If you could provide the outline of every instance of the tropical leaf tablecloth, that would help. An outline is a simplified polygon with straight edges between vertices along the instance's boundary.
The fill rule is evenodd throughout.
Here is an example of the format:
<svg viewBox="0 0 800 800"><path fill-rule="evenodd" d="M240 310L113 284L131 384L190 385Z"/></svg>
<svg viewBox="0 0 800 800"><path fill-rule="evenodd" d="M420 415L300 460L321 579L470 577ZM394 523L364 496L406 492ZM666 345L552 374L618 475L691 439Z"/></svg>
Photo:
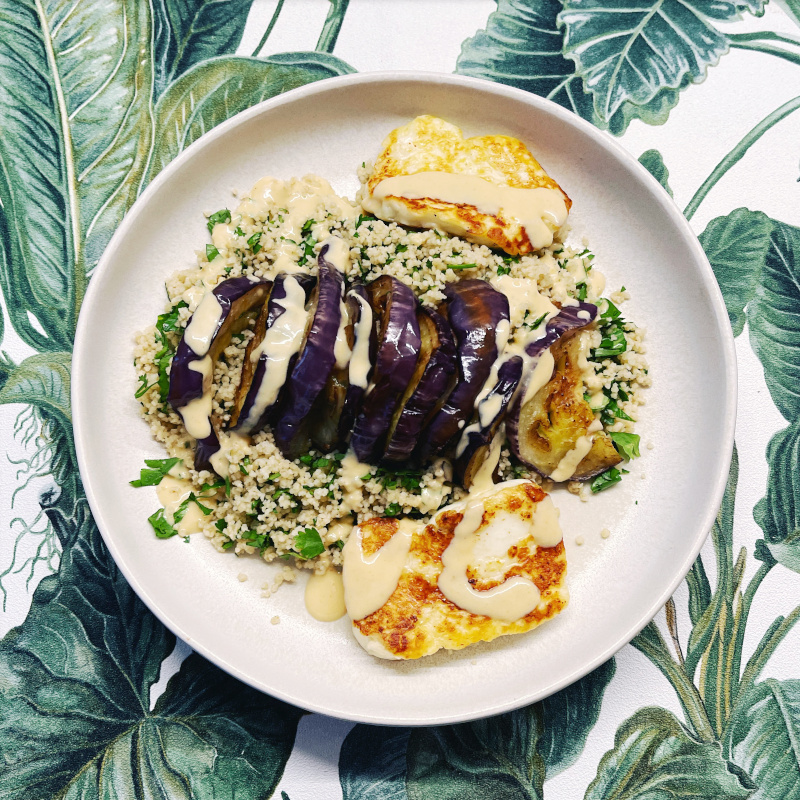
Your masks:
<svg viewBox="0 0 800 800"><path fill-rule="evenodd" d="M800 116L800 2L788 0L305 0L0 0L0 427L4 452L0 498L0 798L339 798L350 800L477 798L561 798L665 800L672 798L800 798L800 443L800 227ZM75 463L69 400L71 347L82 300L103 248L140 192L171 159L213 126L265 98L331 76L384 69L422 69L481 77L548 97L616 136L671 192L700 237L723 292L736 340L740 379L737 447L722 508L702 555L662 614L616 657L573 686L531 707L475 723L423 729L373 728L310 715L249 689L190 651L155 619L126 584L103 545L88 509Z"/></svg>

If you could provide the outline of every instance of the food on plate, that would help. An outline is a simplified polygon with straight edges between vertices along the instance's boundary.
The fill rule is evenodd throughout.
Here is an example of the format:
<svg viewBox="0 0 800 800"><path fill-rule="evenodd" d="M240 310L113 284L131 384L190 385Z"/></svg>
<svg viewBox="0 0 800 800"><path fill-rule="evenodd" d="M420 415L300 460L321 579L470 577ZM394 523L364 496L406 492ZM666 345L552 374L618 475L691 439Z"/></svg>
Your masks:
<svg viewBox="0 0 800 800"><path fill-rule="evenodd" d="M639 455L634 423L649 378L642 331L623 317L618 305L629 298L625 287L604 298L605 283L588 248L569 245L566 214L571 202L520 142L505 136L463 139L457 127L423 116L390 134L374 167L364 162L359 172L362 187L354 202L338 195L322 177L262 178L236 206L207 214L211 242L198 252L197 265L166 278L168 302L154 325L137 335L134 358L142 414L169 457L149 460L135 486L156 485L163 505L149 519L161 539L201 532L221 551L287 562L266 594L301 568L315 573L307 595L318 620L336 616L336 609L318 607L324 597L342 599L340 569L353 554L395 553L396 581L385 583L383 601L362 616L347 605L367 648L404 659L528 629L555 614L566 604L566 561L557 526L547 489L559 482L585 498L622 480L622 462ZM512 619L470 603L475 593L489 598L492 580L537 603ZM390 194L376 204L384 181L445 173L425 186L445 188L443 197ZM474 592L447 566L458 554L476 574Z"/></svg>
<svg viewBox="0 0 800 800"><path fill-rule="evenodd" d="M530 481L513 481L489 489L438 512L429 522L380 518L365 521L354 530L345 546L344 585L345 601L357 641L374 656L391 659L413 659L432 654L442 648L454 650L501 636L525 632L558 614L568 604L565 551L556 508L548 495Z"/></svg>
<svg viewBox="0 0 800 800"><path fill-rule="evenodd" d="M523 143L514 137L494 135L464 139L461 130L455 125L425 114L388 134L367 181L362 207L379 218L405 225L442 230L477 243L500 248L512 255L531 253L552 243L555 233L566 221L572 201L545 171Z"/></svg>

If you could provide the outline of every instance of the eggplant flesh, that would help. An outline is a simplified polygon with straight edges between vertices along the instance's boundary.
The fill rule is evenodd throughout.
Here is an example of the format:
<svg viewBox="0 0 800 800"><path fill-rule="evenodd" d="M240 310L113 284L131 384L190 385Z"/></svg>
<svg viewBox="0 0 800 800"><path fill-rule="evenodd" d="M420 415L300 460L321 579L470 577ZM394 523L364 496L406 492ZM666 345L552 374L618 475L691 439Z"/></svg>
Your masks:
<svg viewBox="0 0 800 800"><path fill-rule="evenodd" d="M211 396L214 365L222 352L229 344L232 336L244 329L251 320L253 312L265 303L272 286L270 281L254 281L246 277L224 280L202 299L189 322L171 364L168 400L174 409L181 415L188 433L198 440L195 455L195 469L213 471L210 459L220 448L214 422L211 417Z"/></svg>
<svg viewBox="0 0 800 800"><path fill-rule="evenodd" d="M353 340L351 361L348 370L348 385L338 424L338 439L343 442L349 442L357 415L373 372L377 351L377 326L372 322L374 317L366 287L362 284L355 284L348 290L346 303L350 318L353 322Z"/></svg>
<svg viewBox="0 0 800 800"><path fill-rule="evenodd" d="M391 462L405 462L412 454L424 425L439 403L443 403L455 383L451 380L456 373L456 348L452 330L444 317L436 311L420 309L418 313L421 341L421 353L414 376L396 413L384 455L384 460Z"/></svg>
<svg viewBox="0 0 800 800"><path fill-rule="evenodd" d="M232 415L230 426L246 434L253 434L263 429L272 419L281 402L286 382L297 357L297 352L305 334L305 329L299 330L307 316L305 308L317 280L309 275L280 273L275 279L269 302L263 307L256 324L254 334L245 353L242 378L236 392L235 402L236 416ZM293 332L299 338L295 343Z"/></svg>
<svg viewBox="0 0 800 800"><path fill-rule="evenodd" d="M583 382L579 362L581 344L579 335L570 334L561 338L551 349L555 363L554 376L520 409L517 436L517 456L524 462L545 476L551 476L561 461L576 445L581 436L594 436L591 448L569 480L586 480L620 463L622 459L609 436L603 430L591 434L590 429L596 416L583 396Z"/></svg>
<svg viewBox="0 0 800 800"><path fill-rule="evenodd" d="M414 373L421 345L419 327L416 314L418 301L410 288L395 278L383 275L367 287L377 330L378 347L373 376L355 423L350 443L358 459L363 462L374 463L382 453L387 433L395 411Z"/></svg>
<svg viewBox="0 0 800 800"><path fill-rule="evenodd" d="M472 279L449 284L445 289L447 315L457 343L458 381L447 399L433 418L427 429L425 440L419 451L422 460L428 460L445 448L472 414L474 403L485 382L498 355L497 330L500 323L509 321L509 306L507 298L484 280Z"/></svg>
<svg viewBox="0 0 800 800"><path fill-rule="evenodd" d="M301 351L286 383L286 390L273 430L276 444L287 459L295 459L307 451L311 444L310 430L311 420L310 415L334 367L336 359L334 354L341 316L341 309L344 292L344 275L336 263L338 259L333 255L344 246L341 240L331 241L332 237L323 244L318 257L318 277L316 289L316 307Z"/></svg>
<svg viewBox="0 0 800 800"><path fill-rule="evenodd" d="M343 365L336 363L328 378L311 415L311 437L315 446L324 452L329 452L337 445L339 438L339 426L347 395L349 384L349 357ZM344 335L349 353L351 353L355 342L354 321L350 312L351 306L345 302L342 312L345 318L339 322L343 323Z"/></svg>
<svg viewBox="0 0 800 800"><path fill-rule="evenodd" d="M463 429L456 451L455 472L463 487L469 489L477 473L488 455L492 440L497 433L522 379L524 362L521 356L513 356L501 362L497 370L496 382L477 405L476 412L477 418L475 422Z"/></svg>

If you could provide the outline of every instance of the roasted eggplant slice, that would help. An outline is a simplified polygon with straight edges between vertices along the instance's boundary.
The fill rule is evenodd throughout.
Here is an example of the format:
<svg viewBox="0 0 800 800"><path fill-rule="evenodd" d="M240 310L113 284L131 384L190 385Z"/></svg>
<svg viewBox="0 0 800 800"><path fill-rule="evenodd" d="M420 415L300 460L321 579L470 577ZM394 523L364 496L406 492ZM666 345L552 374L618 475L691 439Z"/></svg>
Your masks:
<svg viewBox="0 0 800 800"><path fill-rule="evenodd" d="M242 375L235 402L238 412L231 420L231 425L244 435L259 432L271 419L279 405L287 378L303 344L309 315L306 305L316 281L312 276L300 273L290 275L283 273L276 276L268 304L262 310L256 323L254 338L247 344Z"/></svg>
<svg viewBox="0 0 800 800"><path fill-rule="evenodd" d="M244 328L248 323L253 312L263 305L269 295L272 283L241 277L224 281L204 296L191 318L171 364L168 400L172 407L180 413L188 433L198 440L195 455L195 468L212 470L210 459L219 449L219 441L211 419L213 370L216 360L230 342L231 336Z"/></svg>
<svg viewBox="0 0 800 800"><path fill-rule="evenodd" d="M484 280L471 279L449 284L445 290L448 318L454 333L457 345L458 382L443 405L435 415L426 430L425 439L419 450L422 459L426 460L436 455L453 439L472 414L475 400L486 382L493 364L498 356L497 335L498 327L504 322L507 328L509 317L508 299Z"/></svg>
<svg viewBox="0 0 800 800"><path fill-rule="evenodd" d="M489 390L477 402L476 413L477 419L463 430L456 449L455 472L458 479L465 488L469 489L477 473L488 454L490 445L500 426L519 386L523 373L523 358L516 355L499 361L496 373L496 380Z"/></svg>
<svg viewBox="0 0 800 800"><path fill-rule="evenodd" d="M414 374L401 403L396 411L384 456L385 461L396 462L404 461L409 458L418 442L420 433L426 421L438 404L443 403L453 386L456 373L456 348L452 330L443 316L437 312L419 308L417 314L421 338L421 351Z"/></svg>
<svg viewBox="0 0 800 800"><path fill-rule="evenodd" d="M335 364L336 358L335 353L337 334L340 325L342 302L344 294L344 271L349 253L344 242L336 237L329 237L322 246L318 259L318 279L312 303L314 308L304 345L287 381L286 390L273 431L276 444L287 458L294 459L309 449L311 442L309 432L311 420L310 414Z"/></svg>
<svg viewBox="0 0 800 800"><path fill-rule="evenodd" d="M348 386L339 421L338 432L339 441L348 442L374 367L377 350L377 326L373 324L373 314L366 287L362 284L354 284L348 292L346 304L353 327L353 339L351 359L348 368Z"/></svg>
<svg viewBox="0 0 800 800"><path fill-rule="evenodd" d="M383 276L367 286L377 330L378 349L374 371L370 387L366 393L351 436L351 445L358 459L363 462L373 463L381 456L393 415L414 372L421 344L418 321L416 317L417 301L411 289L392 276Z"/></svg>
<svg viewBox="0 0 800 800"><path fill-rule="evenodd" d="M355 340L353 320L350 313L351 306L342 301L340 323L335 350L335 364L318 399L312 414L311 437L315 446L324 452L328 452L335 447L339 439L339 425L347 394L349 382L349 367Z"/></svg>
<svg viewBox="0 0 800 800"><path fill-rule="evenodd" d="M586 442L591 441L591 447L568 479L575 480L586 480L621 462L621 458L608 435L597 427L594 413L585 399L582 376L579 364L581 344L579 335L571 334L559 339L551 348L555 364L554 377L520 408L514 427L514 436L509 435L509 441L516 455L524 462L546 476L551 476L567 454L573 451L581 438Z"/></svg>

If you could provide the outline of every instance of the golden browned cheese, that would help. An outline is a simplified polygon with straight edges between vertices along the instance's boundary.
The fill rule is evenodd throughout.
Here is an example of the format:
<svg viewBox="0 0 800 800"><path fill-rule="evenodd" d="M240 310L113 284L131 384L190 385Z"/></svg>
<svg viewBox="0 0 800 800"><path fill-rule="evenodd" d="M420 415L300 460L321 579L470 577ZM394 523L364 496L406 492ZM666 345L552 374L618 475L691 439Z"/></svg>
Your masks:
<svg viewBox="0 0 800 800"><path fill-rule="evenodd" d="M563 198L568 211L572 201L546 172L524 144L516 138L500 135L474 137L465 139L458 127L436 117L424 115L391 132L385 139L366 186L370 197L383 179L426 172L450 173L480 177L492 184L520 189L544 188L557 191ZM437 227L475 242L504 250L513 255L531 253L534 248L523 226L516 219L479 210L475 205L442 201L435 198L412 199L392 196L393 203L400 203L410 214L435 218ZM387 218L368 198L363 207L383 218ZM406 220L397 218L398 223L413 224ZM548 223L552 231L556 227Z"/></svg>
<svg viewBox="0 0 800 800"><path fill-rule="evenodd" d="M490 641L500 636L526 632L559 613L569 601L566 586L566 559L563 541L552 547L538 547L530 535L510 545L504 558L471 565L467 572L469 583L478 591L490 590L513 576L521 576L533 581L541 594L539 605L523 618L509 622L471 613L455 605L442 594L436 582L443 569L442 556L463 516L459 510L443 510L428 526L420 526L414 533L406 563L395 590L385 605L365 618L352 622L357 633L371 641L361 640L363 647L377 655L413 660L441 649L460 649L481 641ZM531 521L535 508L547 495L536 485L526 482L510 487L486 499L480 528L488 529L496 517L512 514L524 521ZM377 518L361 524L363 553L367 558L381 548L398 530L398 520Z"/></svg>

